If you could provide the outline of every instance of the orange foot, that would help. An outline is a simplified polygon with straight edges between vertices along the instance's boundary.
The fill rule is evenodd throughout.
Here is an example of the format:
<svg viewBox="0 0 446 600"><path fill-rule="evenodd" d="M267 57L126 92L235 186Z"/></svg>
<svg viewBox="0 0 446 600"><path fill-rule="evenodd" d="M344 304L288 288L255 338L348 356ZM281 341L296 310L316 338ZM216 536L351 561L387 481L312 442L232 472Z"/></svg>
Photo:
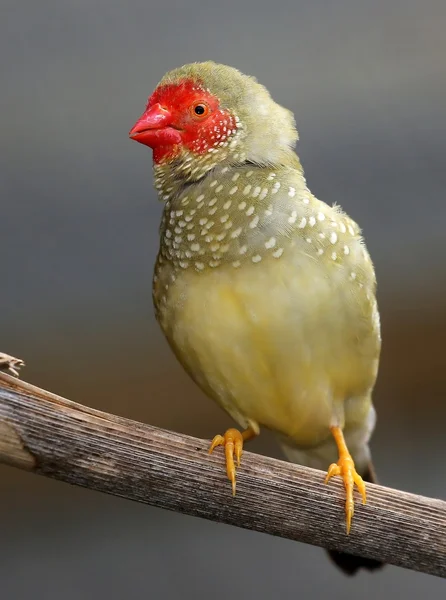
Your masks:
<svg viewBox="0 0 446 600"><path fill-rule="evenodd" d="M339 454L339 461L330 465L325 480L326 484L332 476L340 475L343 479L346 495L346 503L345 507L346 519L346 531L348 536L350 531L352 518L354 513L354 506L353 493L354 483L358 488L362 497L362 504L366 504L366 490L364 482L362 478L357 472L352 458L346 445L342 431L340 427L332 427L331 430L337 445Z"/></svg>
<svg viewBox="0 0 446 600"><path fill-rule="evenodd" d="M251 428L249 428L242 432L236 429L232 428L226 431L224 436L218 435L215 436L212 442L209 451L210 455L217 446L224 446L225 452L227 476L231 482L233 495L234 497L236 493L236 467L234 461L234 456L238 467L240 466L243 449L243 443L257 435Z"/></svg>

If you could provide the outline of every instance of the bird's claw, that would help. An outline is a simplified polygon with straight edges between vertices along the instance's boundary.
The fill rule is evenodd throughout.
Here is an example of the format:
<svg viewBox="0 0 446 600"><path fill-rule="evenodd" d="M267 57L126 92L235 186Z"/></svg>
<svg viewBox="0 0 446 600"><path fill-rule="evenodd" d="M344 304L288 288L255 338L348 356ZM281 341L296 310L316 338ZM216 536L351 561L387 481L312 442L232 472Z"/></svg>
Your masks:
<svg viewBox="0 0 446 600"><path fill-rule="evenodd" d="M16 358L7 354L0 352L0 370L9 371L13 376L19 377L19 369L25 365L24 361L18 358Z"/></svg>
<svg viewBox="0 0 446 600"><path fill-rule="evenodd" d="M342 477L346 493L346 502L345 506L346 520L346 529L347 535L350 533L351 523L354 512L354 505L353 492L355 483L362 497L362 504L366 504L366 491L365 484L362 478L357 472L352 458L350 454L340 457L337 463L332 463L329 467L325 480L325 484L334 476L338 475Z"/></svg>
<svg viewBox="0 0 446 600"><path fill-rule="evenodd" d="M234 497L236 493L236 467L240 466L244 440L243 435L239 430L232 428L225 432L224 436L216 435L213 440L209 449L209 453L210 455L217 446L224 446L225 454L227 475L232 485L232 492ZM235 457L236 465L234 459Z"/></svg>

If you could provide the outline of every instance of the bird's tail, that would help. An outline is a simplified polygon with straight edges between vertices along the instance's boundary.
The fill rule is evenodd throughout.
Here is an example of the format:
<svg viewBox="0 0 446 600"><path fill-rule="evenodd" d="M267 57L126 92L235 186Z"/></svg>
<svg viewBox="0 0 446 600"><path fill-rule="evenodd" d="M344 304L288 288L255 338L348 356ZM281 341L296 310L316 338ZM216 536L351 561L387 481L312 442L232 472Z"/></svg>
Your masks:
<svg viewBox="0 0 446 600"><path fill-rule="evenodd" d="M351 576L356 574L359 569L365 569L372 571L383 567L385 563L372 559L332 550L328 550L327 552L332 561L346 574ZM365 482L377 483L377 479L375 473L372 463L368 464L367 469L362 475Z"/></svg>

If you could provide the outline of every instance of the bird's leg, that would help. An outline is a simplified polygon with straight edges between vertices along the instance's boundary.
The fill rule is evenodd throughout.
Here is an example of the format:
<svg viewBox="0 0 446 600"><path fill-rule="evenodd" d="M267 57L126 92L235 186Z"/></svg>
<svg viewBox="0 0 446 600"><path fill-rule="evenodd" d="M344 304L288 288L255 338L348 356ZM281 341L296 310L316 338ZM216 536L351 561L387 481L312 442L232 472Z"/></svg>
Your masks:
<svg viewBox="0 0 446 600"><path fill-rule="evenodd" d="M220 435L216 435L213 440L209 449L209 453L210 455L217 446L224 446L225 451L226 467L228 479L231 480L233 496L235 496L236 490L236 466L234 460L235 456L237 467L240 466L244 442L251 439L257 435L255 431L250 427L242 432L234 428L229 429L225 432L224 436Z"/></svg>
<svg viewBox="0 0 446 600"><path fill-rule="evenodd" d="M22 360L1 352L0 353L0 370L8 371L13 375L17 377L19 376L19 369L25 364Z"/></svg>
<svg viewBox="0 0 446 600"><path fill-rule="evenodd" d="M346 503L345 507L346 517L346 530L348 536L351 526L351 522L354 512L354 504L353 493L354 483L358 488L362 497L362 503L366 504L366 490L364 482L361 476L357 473L354 462L347 447L342 430L339 426L334 426L330 428L337 446L339 455L339 461L330 465L324 482L327 483L331 477L338 475L342 477L346 493Z"/></svg>

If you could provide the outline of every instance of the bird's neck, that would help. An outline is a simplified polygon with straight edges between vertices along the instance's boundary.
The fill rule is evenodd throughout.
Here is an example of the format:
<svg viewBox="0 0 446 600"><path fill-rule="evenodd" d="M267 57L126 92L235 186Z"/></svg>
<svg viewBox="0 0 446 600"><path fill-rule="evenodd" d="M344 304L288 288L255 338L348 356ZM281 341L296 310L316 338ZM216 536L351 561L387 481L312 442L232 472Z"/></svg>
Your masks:
<svg viewBox="0 0 446 600"><path fill-rule="evenodd" d="M185 269L192 268L199 271L229 263L237 268L246 260L256 262L267 256L280 257L284 246L289 242L287 233L289 226L287 222L296 198L309 195L302 170L291 166L279 166L275 168L246 164L237 166L218 166L197 182L181 184L166 175L162 182L158 181L158 190L160 197L165 203L160 232L161 236L160 254L161 260L168 261L178 268Z"/></svg>

